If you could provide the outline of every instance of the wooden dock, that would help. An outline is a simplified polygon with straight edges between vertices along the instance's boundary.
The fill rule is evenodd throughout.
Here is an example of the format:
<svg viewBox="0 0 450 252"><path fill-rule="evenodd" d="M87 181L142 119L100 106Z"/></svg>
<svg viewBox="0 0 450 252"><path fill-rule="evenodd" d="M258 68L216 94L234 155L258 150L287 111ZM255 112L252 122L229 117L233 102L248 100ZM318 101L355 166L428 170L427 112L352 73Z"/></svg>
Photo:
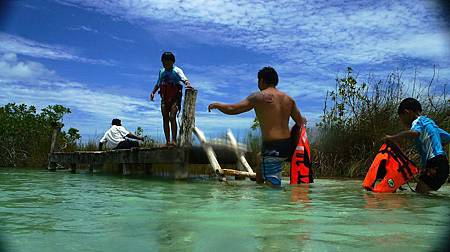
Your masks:
<svg viewBox="0 0 450 252"><path fill-rule="evenodd" d="M54 152L57 132L60 128L56 127L53 133L52 146L48 159L48 170L55 171L59 168L66 169L74 173L81 169L85 169L92 173L99 172L116 173L125 175L138 174L146 174L151 176L178 179L183 179L200 176L215 176L224 177L225 175L249 177L254 178L255 176L245 158L245 150L239 149L235 139L229 131L228 136L232 143L229 145L216 145L207 143L203 133L197 128L195 128L195 104L197 91L192 89L186 89L183 107L182 122L178 141L179 145L174 147L136 148L121 150L97 151L62 152ZM194 127L195 129L195 134L199 139L202 146L193 146L192 142ZM247 171L239 171L243 166Z"/></svg>
<svg viewBox="0 0 450 252"><path fill-rule="evenodd" d="M80 170L86 170L92 173L97 172L114 173L126 175L137 174L145 174L151 176L178 179L183 179L201 176L217 176L211 167L207 155L201 146L193 146L189 148L170 147L156 148L135 148L127 150L94 151L72 152L56 152L49 155L49 170L55 171L58 166L74 173ZM213 146L214 151L218 157L217 160L223 168L237 169L238 159L232 149L226 146Z"/></svg>

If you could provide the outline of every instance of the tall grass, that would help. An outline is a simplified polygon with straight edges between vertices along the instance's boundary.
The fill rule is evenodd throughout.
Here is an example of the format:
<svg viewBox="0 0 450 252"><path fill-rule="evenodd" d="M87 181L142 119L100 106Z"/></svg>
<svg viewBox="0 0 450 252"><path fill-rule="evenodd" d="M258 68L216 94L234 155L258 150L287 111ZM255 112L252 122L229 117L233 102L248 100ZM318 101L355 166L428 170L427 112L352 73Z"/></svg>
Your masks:
<svg viewBox="0 0 450 252"><path fill-rule="evenodd" d="M450 127L449 119L450 113L449 101L446 95L446 84L440 92L432 91L435 84L434 75L428 84L413 83L413 91L408 89L402 78L402 72L391 72L385 80L377 80L372 77L365 82L360 82L349 67L345 76L336 78L336 90L327 93L321 120L317 125L319 132L318 138L312 146L314 168L318 176L333 176L360 177L364 176L375 154L382 143L382 137L388 134L394 134L403 130L397 115L397 107L401 100L407 97L413 96L421 102L423 109L423 113L433 119L439 126L448 131ZM410 142L406 142L401 146L407 154L417 160L417 155Z"/></svg>

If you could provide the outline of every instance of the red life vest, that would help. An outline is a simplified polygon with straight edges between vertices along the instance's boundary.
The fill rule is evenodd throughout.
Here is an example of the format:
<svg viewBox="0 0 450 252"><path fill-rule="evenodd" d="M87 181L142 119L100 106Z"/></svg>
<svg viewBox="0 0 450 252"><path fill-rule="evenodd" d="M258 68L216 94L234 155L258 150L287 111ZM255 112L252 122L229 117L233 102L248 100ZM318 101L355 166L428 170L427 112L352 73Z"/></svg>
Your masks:
<svg viewBox="0 0 450 252"><path fill-rule="evenodd" d="M296 140L295 135L298 135L298 132L300 132L300 135L296 144L291 160L290 184L313 183L313 176L311 168L312 166L310 151L310 147L307 136L305 127L301 127L301 131L296 124L291 131L291 135L293 135L294 141Z"/></svg>
<svg viewBox="0 0 450 252"><path fill-rule="evenodd" d="M166 84L163 83L160 87L160 92L162 99L163 99L167 102L176 101L174 100L180 96L182 91L182 87L180 85Z"/></svg>
<svg viewBox="0 0 450 252"><path fill-rule="evenodd" d="M418 169L394 143L384 143L381 147L366 175L362 185L366 190L376 192L394 192L402 185L412 180L417 173L418 175ZM382 180L378 183L376 183L378 178Z"/></svg>

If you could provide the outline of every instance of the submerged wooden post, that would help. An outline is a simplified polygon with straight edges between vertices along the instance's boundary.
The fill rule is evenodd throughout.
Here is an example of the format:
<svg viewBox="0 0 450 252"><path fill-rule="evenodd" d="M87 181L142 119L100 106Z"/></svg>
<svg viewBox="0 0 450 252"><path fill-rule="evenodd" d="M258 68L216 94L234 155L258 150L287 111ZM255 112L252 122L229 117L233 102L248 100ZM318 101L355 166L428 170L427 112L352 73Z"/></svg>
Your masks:
<svg viewBox="0 0 450 252"><path fill-rule="evenodd" d="M53 129L52 134L51 144L50 149L50 154L54 153L58 134L63 126L61 123L57 122L53 122L51 125ZM56 171L56 167L57 167L56 163L52 162L49 162L48 165L48 170L51 171Z"/></svg>
<svg viewBox="0 0 450 252"><path fill-rule="evenodd" d="M179 137L177 142L179 147L190 147L192 144L192 133L195 126L195 108L197 93L198 91L192 88L187 88L185 91L185 95L183 107L182 118Z"/></svg>

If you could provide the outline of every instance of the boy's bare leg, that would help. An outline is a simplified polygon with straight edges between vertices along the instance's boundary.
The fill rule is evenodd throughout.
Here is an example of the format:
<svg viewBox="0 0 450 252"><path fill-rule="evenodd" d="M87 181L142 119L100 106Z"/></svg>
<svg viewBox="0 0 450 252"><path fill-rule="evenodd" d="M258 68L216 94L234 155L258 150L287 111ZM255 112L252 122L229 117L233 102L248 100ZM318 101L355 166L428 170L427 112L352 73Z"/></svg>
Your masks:
<svg viewBox="0 0 450 252"><path fill-rule="evenodd" d="M426 183L421 180L419 180L419 182L417 184L416 189L415 189L417 193L427 193L432 190Z"/></svg>
<svg viewBox="0 0 450 252"><path fill-rule="evenodd" d="M161 108L163 119L163 124L165 137L166 141L166 145L169 145L170 143L170 136L169 119L169 110L168 112L166 108L165 110L165 106L162 106Z"/></svg>
<svg viewBox="0 0 450 252"><path fill-rule="evenodd" d="M177 137L177 126L176 115L178 110L176 104L173 104L170 113L170 122L171 126L172 140L172 144L175 145L176 145Z"/></svg>

